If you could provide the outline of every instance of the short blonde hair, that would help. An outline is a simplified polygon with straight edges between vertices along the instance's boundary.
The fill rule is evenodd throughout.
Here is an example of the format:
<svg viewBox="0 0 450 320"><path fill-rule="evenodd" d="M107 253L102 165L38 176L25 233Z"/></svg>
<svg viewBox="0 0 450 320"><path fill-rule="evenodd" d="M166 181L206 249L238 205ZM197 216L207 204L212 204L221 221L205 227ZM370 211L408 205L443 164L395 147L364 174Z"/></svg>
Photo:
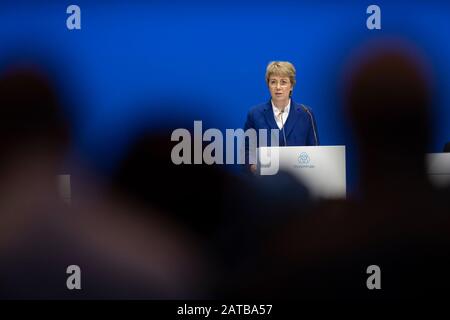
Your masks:
<svg viewBox="0 0 450 320"><path fill-rule="evenodd" d="M296 72L295 68L293 64L287 61L271 61L267 66L266 70L266 74L265 76L267 85L269 84L269 80L271 76L279 76L288 77L293 87L295 86L296 81L295 76L296 78Z"/></svg>

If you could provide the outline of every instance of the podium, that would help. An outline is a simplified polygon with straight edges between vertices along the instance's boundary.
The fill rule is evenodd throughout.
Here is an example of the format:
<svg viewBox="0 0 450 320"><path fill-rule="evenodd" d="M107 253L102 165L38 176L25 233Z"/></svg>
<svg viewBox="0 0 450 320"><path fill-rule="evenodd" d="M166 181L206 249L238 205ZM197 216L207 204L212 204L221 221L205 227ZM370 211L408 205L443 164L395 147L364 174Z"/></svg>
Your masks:
<svg viewBox="0 0 450 320"><path fill-rule="evenodd" d="M427 171L430 182L436 187L444 187L450 185L450 153L426 153L426 159Z"/></svg>
<svg viewBox="0 0 450 320"><path fill-rule="evenodd" d="M280 170L290 173L299 179L302 184L306 186L314 198L342 199L346 197L346 169L345 146L295 146L291 147L261 147L257 149L257 165L259 174L264 175L271 175L276 174Z"/></svg>

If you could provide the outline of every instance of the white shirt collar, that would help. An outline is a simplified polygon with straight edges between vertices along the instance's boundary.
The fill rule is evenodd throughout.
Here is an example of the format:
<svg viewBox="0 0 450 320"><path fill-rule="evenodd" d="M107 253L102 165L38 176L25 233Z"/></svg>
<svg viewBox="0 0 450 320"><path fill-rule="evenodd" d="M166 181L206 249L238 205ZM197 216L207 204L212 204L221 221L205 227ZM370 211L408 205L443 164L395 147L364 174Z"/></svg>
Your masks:
<svg viewBox="0 0 450 320"><path fill-rule="evenodd" d="M287 119L289 115L290 107L291 103L291 99L290 98L287 105L284 109L283 119L281 119L280 115L279 117L280 111L274 104L272 100L271 101L274 117L277 125L279 129L283 129L282 128L286 122Z"/></svg>
<svg viewBox="0 0 450 320"><path fill-rule="evenodd" d="M285 107L284 110L286 114L290 114L289 113L291 103L291 99L289 99L288 103ZM275 116L278 115L278 114L280 111L274 104L272 100L271 101L271 102L273 110Z"/></svg>

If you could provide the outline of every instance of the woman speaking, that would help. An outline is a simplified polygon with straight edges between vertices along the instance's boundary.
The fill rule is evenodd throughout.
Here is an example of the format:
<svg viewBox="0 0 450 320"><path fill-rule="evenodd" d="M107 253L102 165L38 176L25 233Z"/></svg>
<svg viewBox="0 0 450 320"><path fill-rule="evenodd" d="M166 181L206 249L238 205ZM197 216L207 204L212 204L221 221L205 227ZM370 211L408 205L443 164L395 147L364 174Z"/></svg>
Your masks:
<svg viewBox="0 0 450 320"><path fill-rule="evenodd" d="M316 121L312 112L307 106L294 102L291 97L296 81L296 70L292 63L281 61L273 61L268 64L265 77L271 98L268 102L254 106L248 113L244 129L247 130L251 128L257 130L266 129L269 133L271 129L279 129L279 137L278 146L312 146L319 145L319 140ZM249 150L248 144L245 144L246 159L248 159L249 152L255 152L255 150ZM256 172L256 165L251 164L250 168L252 172ZM267 145L270 146L270 139L267 139ZM256 146L259 147L259 138Z"/></svg>

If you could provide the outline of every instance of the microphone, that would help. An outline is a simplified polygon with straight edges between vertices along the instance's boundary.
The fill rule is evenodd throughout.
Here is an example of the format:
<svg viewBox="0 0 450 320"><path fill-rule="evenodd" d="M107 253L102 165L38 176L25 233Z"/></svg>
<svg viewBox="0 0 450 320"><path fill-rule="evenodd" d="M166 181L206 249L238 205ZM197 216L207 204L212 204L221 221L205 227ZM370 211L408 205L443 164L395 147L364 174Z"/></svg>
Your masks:
<svg viewBox="0 0 450 320"><path fill-rule="evenodd" d="M309 116L311 121L312 126L315 140L315 145L318 146L318 142L315 126L313 117L308 108L302 104L301 105L305 111Z"/></svg>
<svg viewBox="0 0 450 320"><path fill-rule="evenodd" d="M283 146L287 146L287 142L285 133L284 126L284 124L283 115L285 111L284 108L281 112L280 110L280 116L282 124L282 131L285 145Z"/></svg>

